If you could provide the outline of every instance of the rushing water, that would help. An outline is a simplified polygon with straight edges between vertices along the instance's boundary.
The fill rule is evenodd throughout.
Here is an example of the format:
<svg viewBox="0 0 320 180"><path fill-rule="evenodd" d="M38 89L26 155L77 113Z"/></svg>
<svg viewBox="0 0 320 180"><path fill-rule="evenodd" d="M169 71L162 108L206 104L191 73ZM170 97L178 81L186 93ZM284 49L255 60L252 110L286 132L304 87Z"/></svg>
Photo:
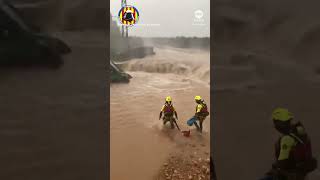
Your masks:
<svg viewBox="0 0 320 180"><path fill-rule="evenodd" d="M159 169L164 160L177 144L183 143L184 138L180 136L177 130L171 130L164 126L158 119L160 109L164 102L164 98L170 95L173 99L173 103L178 113L179 118L178 123L182 130L191 129L186 124L186 120L190 118L194 113L195 106L194 95L202 95L210 109L210 92L209 79L210 69L209 65L210 61L209 52L197 50L186 50L170 48L164 49L156 49L156 55L147 57L143 59L131 60L121 66L134 77L129 84L111 84L110 109L111 116L110 123L111 133L110 142L111 150L110 154L111 162L111 179L119 179L126 180L133 179L148 180L152 179ZM204 133L208 138L210 122L208 117L204 124Z"/></svg>

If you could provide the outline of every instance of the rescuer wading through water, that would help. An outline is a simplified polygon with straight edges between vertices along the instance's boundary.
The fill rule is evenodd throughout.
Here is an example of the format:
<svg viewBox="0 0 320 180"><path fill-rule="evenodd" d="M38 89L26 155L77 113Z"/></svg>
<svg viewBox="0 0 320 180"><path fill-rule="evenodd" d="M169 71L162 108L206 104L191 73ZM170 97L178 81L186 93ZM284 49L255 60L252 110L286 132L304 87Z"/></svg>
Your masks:
<svg viewBox="0 0 320 180"><path fill-rule="evenodd" d="M175 122L177 118L178 120L178 116L172 103L172 98L169 96L167 96L165 100L165 103L162 107L160 112L159 119L160 120L162 116L164 126L167 122L170 122L171 128L174 129L174 120Z"/></svg>

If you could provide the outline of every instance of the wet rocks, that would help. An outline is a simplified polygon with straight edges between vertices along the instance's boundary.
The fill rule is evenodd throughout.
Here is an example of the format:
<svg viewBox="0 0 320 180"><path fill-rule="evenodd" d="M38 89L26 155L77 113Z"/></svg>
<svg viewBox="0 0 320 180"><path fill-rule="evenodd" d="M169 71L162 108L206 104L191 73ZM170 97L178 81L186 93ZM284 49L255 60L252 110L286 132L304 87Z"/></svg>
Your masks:
<svg viewBox="0 0 320 180"><path fill-rule="evenodd" d="M204 161L209 164L210 164L210 158L208 158Z"/></svg>
<svg viewBox="0 0 320 180"><path fill-rule="evenodd" d="M194 160L192 162L194 166L198 166L198 162Z"/></svg>
<svg viewBox="0 0 320 180"><path fill-rule="evenodd" d="M161 170L158 177L159 180L197 180L210 180L210 156L207 149L200 144L193 147L189 143L183 148L183 152L181 148L170 154L166 162L163 163Z"/></svg>
<svg viewBox="0 0 320 180"><path fill-rule="evenodd" d="M210 159L206 157L203 157L195 156L191 158L188 154L186 157L176 157L174 156L170 157L168 161L163 164L162 174L160 179L173 180L183 180L187 179L192 180L209 180L210 178L210 169L209 165Z"/></svg>
<svg viewBox="0 0 320 180"><path fill-rule="evenodd" d="M208 175L210 175L210 170L211 169L207 168L205 173Z"/></svg>

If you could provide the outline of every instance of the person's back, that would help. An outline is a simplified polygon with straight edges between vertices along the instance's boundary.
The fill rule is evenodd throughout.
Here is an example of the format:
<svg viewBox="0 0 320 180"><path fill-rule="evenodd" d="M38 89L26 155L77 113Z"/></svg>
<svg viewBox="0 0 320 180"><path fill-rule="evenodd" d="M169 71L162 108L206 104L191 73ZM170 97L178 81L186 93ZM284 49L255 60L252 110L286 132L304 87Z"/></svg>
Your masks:
<svg viewBox="0 0 320 180"><path fill-rule="evenodd" d="M209 114L207 106L203 99L202 100L201 96L195 96L195 101L197 105L196 104L195 114L194 116L197 121L199 121L199 125L198 126L197 122L193 122L193 123L196 127L199 132L202 132L203 126L203 122L205 119Z"/></svg>
<svg viewBox="0 0 320 180"><path fill-rule="evenodd" d="M294 148L291 153L291 155L293 158L295 163L295 167L297 171L305 175L316 169L317 165L317 162L313 157L311 141L304 127L301 122L297 122L297 123L292 124L292 129L290 134L288 135L294 139L296 143Z"/></svg>
<svg viewBox="0 0 320 180"><path fill-rule="evenodd" d="M309 172L313 171L317 166L316 161L312 156L311 146L311 142L303 126L300 122L296 123L292 123L293 117L290 112L282 108L277 108L273 113L273 119L275 127L281 134L281 136L277 142L275 148L275 155L276 161L273 165L273 169L277 177L281 179L292 180L290 179L299 180L303 180Z"/></svg>
<svg viewBox="0 0 320 180"><path fill-rule="evenodd" d="M209 115L209 114L206 103L205 104L204 100L201 100L196 106L196 114L198 114L198 116L205 117Z"/></svg>

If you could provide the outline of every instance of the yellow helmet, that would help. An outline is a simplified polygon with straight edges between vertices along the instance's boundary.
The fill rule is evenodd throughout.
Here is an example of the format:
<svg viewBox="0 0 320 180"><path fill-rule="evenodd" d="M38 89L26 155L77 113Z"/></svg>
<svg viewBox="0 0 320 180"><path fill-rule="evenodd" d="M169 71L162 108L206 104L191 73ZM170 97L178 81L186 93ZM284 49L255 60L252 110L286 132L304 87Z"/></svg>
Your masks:
<svg viewBox="0 0 320 180"><path fill-rule="evenodd" d="M202 99L201 96L195 96L195 100L201 100Z"/></svg>
<svg viewBox="0 0 320 180"><path fill-rule="evenodd" d="M282 108L279 108L275 109L272 113L272 119L275 120L281 121L285 122L288 121L294 117L291 112L288 111L288 109Z"/></svg>
<svg viewBox="0 0 320 180"><path fill-rule="evenodd" d="M167 101L165 102L171 102L172 100L173 99L169 96L167 96L165 100Z"/></svg>

